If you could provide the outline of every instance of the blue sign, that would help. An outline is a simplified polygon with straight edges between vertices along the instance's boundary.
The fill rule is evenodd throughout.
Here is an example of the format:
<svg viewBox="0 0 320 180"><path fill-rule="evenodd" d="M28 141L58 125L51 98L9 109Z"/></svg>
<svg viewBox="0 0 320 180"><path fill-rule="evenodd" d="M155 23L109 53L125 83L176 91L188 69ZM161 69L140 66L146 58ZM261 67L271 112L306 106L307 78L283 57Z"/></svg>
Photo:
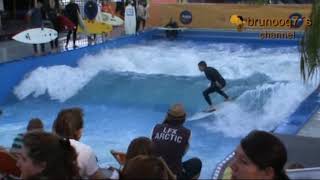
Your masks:
<svg viewBox="0 0 320 180"><path fill-rule="evenodd" d="M186 10L184 12L183 10L180 14L180 22L183 24L190 24L192 21L192 16L191 12L190 12Z"/></svg>

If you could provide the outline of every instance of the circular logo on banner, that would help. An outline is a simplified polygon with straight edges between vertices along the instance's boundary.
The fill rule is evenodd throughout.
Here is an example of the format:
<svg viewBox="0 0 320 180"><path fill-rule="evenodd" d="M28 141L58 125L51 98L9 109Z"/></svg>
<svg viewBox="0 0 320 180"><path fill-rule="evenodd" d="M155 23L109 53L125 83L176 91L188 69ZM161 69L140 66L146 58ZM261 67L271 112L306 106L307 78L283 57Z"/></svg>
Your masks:
<svg viewBox="0 0 320 180"><path fill-rule="evenodd" d="M290 25L291 23L291 28L298 28L302 26L304 21L302 15L298 13L294 13L290 15L289 18L291 22Z"/></svg>
<svg viewBox="0 0 320 180"><path fill-rule="evenodd" d="M192 21L192 16L191 12L190 12L186 10L184 12L183 10L180 14L180 22L183 24L190 24Z"/></svg>

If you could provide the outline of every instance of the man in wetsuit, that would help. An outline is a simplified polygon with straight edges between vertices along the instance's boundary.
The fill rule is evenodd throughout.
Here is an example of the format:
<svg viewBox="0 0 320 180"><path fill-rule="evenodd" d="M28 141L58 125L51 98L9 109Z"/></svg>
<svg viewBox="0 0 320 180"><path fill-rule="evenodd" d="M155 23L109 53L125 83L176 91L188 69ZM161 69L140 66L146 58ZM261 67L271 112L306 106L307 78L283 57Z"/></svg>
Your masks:
<svg viewBox="0 0 320 180"><path fill-rule="evenodd" d="M211 83L209 87L204 91L203 90L203 95L209 106L206 111L211 112L211 111L215 111L215 109L212 105L212 103L209 94L212 93L216 92L218 93L225 98L225 101L229 100L229 99L228 95L224 92L222 90L225 86L226 85L226 81L216 69L212 67L208 67L205 61L202 61L198 63L199 70L202 72L204 72L208 80L212 82Z"/></svg>
<svg viewBox="0 0 320 180"><path fill-rule="evenodd" d="M166 36L169 40L173 40L177 38L178 32L177 30L166 30ZM173 21L171 17L169 23L165 25L165 27L170 28L178 28L178 26L177 22Z"/></svg>

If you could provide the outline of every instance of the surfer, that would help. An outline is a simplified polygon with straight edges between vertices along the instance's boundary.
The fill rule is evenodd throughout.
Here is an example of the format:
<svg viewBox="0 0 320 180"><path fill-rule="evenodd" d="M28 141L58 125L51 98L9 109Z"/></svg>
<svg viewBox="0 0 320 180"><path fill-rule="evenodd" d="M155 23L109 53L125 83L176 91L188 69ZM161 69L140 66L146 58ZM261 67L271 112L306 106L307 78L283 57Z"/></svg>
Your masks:
<svg viewBox="0 0 320 180"><path fill-rule="evenodd" d="M225 98L225 101L229 100L229 98L227 94L222 90L225 86L226 85L226 81L216 69L212 67L208 67L205 61L201 61L198 63L198 67L201 72L204 72L208 80L211 81L210 85L204 92L203 90L203 95L206 101L209 105L209 107L205 110L208 112L215 111L215 109L212 104L211 98L210 98L209 94L216 92L218 93Z"/></svg>
<svg viewBox="0 0 320 180"><path fill-rule="evenodd" d="M177 30L166 30L166 36L169 40L173 40L177 38L178 32ZM168 24L165 25L166 28L179 28L177 22L173 21L173 20L171 17L170 20L168 23Z"/></svg>

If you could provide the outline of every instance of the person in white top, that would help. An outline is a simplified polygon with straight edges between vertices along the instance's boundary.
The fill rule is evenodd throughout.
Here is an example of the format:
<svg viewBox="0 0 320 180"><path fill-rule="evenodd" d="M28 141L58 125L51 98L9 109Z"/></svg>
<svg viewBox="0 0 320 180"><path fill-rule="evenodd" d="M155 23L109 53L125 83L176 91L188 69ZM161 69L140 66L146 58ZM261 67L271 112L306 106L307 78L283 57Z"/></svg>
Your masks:
<svg viewBox="0 0 320 180"><path fill-rule="evenodd" d="M72 108L68 109L64 109L60 111L53 125L53 132L57 134L62 137L70 139L70 144L74 147L76 151L78 156L77 161L80 171L79 173L82 178L97 179L104 179L111 178L110 176L117 172L106 172L109 170L103 170L99 168L96 156L91 147L79 141L82 135L83 125L84 124L83 119L83 113L81 108Z"/></svg>
<svg viewBox="0 0 320 180"><path fill-rule="evenodd" d="M89 177L93 175L97 172L99 168L96 157L91 147L87 145L73 139L70 139L70 141L71 145L75 148L76 152L78 155L77 160L80 171L79 173L81 177Z"/></svg>

